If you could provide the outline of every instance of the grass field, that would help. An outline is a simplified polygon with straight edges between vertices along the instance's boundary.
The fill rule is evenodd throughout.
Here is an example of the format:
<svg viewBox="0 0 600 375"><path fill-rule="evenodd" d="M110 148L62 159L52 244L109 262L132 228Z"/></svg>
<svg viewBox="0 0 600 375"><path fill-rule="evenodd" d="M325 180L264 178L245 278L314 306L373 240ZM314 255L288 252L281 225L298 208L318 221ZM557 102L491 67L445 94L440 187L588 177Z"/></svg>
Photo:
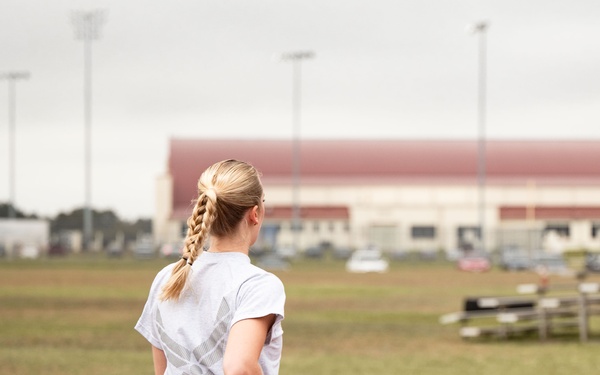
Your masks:
<svg viewBox="0 0 600 375"><path fill-rule="evenodd" d="M594 320L592 342L580 344L576 336L564 336L541 343L533 336L524 339L463 341L459 338L457 326L443 326L438 323L439 315L460 309L464 296L513 294L517 283L538 282L537 277L530 273L507 273L495 270L484 274L460 273L447 263L394 263L389 273L357 275L346 273L342 262L305 260L294 264L289 271L276 272L286 286L287 298L283 358L280 373L285 375L310 374L482 374L490 375L523 374L597 374L600 369L600 324ZM149 344L133 329L145 301L151 281L158 270L166 264L165 260L143 261L82 257L29 261L0 261L0 374L83 374L90 375L131 374L152 374L152 367ZM551 282L566 281L552 278Z"/></svg>

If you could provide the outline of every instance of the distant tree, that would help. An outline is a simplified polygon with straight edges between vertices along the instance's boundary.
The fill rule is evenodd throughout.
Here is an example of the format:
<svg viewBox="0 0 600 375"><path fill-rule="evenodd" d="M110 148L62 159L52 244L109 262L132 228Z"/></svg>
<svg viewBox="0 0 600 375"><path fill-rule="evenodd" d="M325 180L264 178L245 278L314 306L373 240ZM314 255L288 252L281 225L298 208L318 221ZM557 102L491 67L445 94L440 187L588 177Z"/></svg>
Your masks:
<svg viewBox="0 0 600 375"><path fill-rule="evenodd" d="M123 234L125 241L132 241L136 239L139 234L149 234L152 230L151 220L147 219L139 219L133 223L121 220L114 211L108 210L104 211L92 210L92 218L94 231L99 231L103 233L103 245L106 246L116 239L118 233ZM59 213L51 222L51 233L56 234L68 230L82 230L84 209L80 208L74 210L69 213Z"/></svg>
<svg viewBox="0 0 600 375"><path fill-rule="evenodd" d="M150 219L139 219L133 224L136 229L143 233L151 233L153 228L152 225L152 220Z"/></svg>
<svg viewBox="0 0 600 375"><path fill-rule="evenodd" d="M7 218L9 217L9 213L10 207L13 206L9 203L0 203L0 218ZM28 215L22 212L22 211L15 207L14 209L15 211L15 217L17 218L21 218L38 219L37 215L33 214L32 215Z"/></svg>
<svg viewBox="0 0 600 375"><path fill-rule="evenodd" d="M121 222L121 229L122 233L124 233L126 241L133 241L141 234L148 234L152 233L152 221L149 219L139 219L134 222Z"/></svg>
<svg viewBox="0 0 600 375"><path fill-rule="evenodd" d="M66 230L81 230L83 225L83 209L76 209L69 213L59 213L51 222L51 232L58 232Z"/></svg>

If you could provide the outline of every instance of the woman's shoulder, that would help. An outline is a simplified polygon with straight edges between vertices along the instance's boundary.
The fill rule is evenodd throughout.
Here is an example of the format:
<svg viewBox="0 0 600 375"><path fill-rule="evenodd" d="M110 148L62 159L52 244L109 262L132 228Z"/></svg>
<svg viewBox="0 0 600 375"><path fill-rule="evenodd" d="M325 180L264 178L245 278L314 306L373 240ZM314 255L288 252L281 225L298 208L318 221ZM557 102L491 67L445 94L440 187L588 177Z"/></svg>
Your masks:
<svg viewBox="0 0 600 375"><path fill-rule="evenodd" d="M171 263L162 268L157 274L157 278L158 277L170 276L173 271L173 269L176 265L176 261L175 263Z"/></svg>
<svg viewBox="0 0 600 375"><path fill-rule="evenodd" d="M153 283L153 287L157 287L160 285L165 283L170 277L172 273L176 263L172 263L162 268L155 276Z"/></svg>
<svg viewBox="0 0 600 375"><path fill-rule="evenodd" d="M254 284L258 284L269 285L273 288L279 289L283 289L283 284L279 277L274 274L263 269L255 265L250 265L251 272L247 275L245 282L249 282Z"/></svg>

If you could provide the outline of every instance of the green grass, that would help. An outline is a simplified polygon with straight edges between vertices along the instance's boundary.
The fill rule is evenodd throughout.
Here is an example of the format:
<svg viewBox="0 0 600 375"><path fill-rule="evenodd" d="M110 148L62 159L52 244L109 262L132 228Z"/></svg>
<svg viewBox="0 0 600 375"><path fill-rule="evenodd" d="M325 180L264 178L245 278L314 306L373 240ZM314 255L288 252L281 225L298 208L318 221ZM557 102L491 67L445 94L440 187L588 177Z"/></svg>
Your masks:
<svg viewBox="0 0 600 375"><path fill-rule="evenodd" d="M465 295L512 295L518 283L537 282L537 277L530 273L506 273L496 270L483 274L458 273L451 265L440 263L394 263L389 273L358 275L346 273L342 262L307 260L295 263L288 271L276 272L286 286L287 297L283 357L280 374L479 374L494 375L539 373L550 374L596 374L600 366L600 323L594 319L592 341L581 345L575 334L567 334L542 343L534 336L503 341L494 339L467 341L459 339L457 326L443 326L438 323L439 315L459 310ZM0 374L152 374L150 346L133 328L143 307L153 276L168 262L164 260L138 261L128 258L110 260L95 255L33 261L0 261ZM566 282L557 278L550 282Z"/></svg>

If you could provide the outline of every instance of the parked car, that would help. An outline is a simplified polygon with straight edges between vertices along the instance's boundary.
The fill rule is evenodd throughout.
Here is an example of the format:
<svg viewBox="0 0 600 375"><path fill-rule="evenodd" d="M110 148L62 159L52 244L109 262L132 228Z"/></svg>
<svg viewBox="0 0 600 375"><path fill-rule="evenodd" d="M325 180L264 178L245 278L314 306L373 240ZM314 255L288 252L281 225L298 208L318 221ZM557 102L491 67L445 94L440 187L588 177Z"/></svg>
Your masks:
<svg viewBox="0 0 600 375"><path fill-rule="evenodd" d="M277 254L267 254L259 258L257 265L266 270L286 270L290 267L288 261Z"/></svg>
<svg viewBox="0 0 600 375"><path fill-rule="evenodd" d="M346 260L350 258L353 252L353 250L349 247L339 246L334 248L333 247L333 252L332 254L335 259L341 259Z"/></svg>
<svg viewBox="0 0 600 375"><path fill-rule="evenodd" d="M408 251L401 249L394 249L396 250L392 250L389 254L389 258L393 261L404 261L408 259L409 259L409 255L410 255Z"/></svg>
<svg viewBox="0 0 600 375"><path fill-rule="evenodd" d="M528 270L532 268L533 264L529 251L517 245L510 244L502 246L499 253L498 263L499 267L507 271L511 271Z"/></svg>
<svg viewBox="0 0 600 375"><path fill-rule="evenodd" d="M307 248L304 253L305 257L312 258L322 258L325 252L323 248L319 246L313 246Z"/></svg>
<svg viewBox="0 0 600 375"><path fill-rule="evenodd" d="M463 251L459 249L450 249L445 252L446 259L447 261L451 262L455 262L463 256Z"/></svg>
<svg viewBox="0 0 600 375"><path fill-rule="evenodd" d="M418 251L418 259L424 261L433 261L437 260L438 256L438 252L437 249L424 249L420 251Z"/></svg>
<svg viewBox="0 0 600 375"><path fill-rule="evenodd" d="M21 258L35 259L39 257L41 252L40 247L34 244L25 244L19 248L19 254Z"/></svg>
<svg viewBox="0 0 600 375"><path fill-rule="evenodd" d="M488 256L484 254L470 254L459 258L457 261L457 268L460 270L470 272L485 272L491 270L491 264L490 260Z"/></svg>
<svg viewBox="0 0 600 375"><path fill-rule="evenodd" d="M507 271L512 271L527 270L532 269L533 263L529 256L525 254L513 254L509 255L501 256L500 265L501 268Z"/></svg>
<svg viewBox="0 0 600 375"><path fill-rule="evenodd" d="M182 241L181 242L167 243L163 244L160 249L160 255L161 257L170 258L177 258L181 257L183 248L184 245Z"/></svg>
<svg viewBox="0 0 600 375"><path fill-rule="evenodd" d="M123 247L118 244L113 242L107 247L106 252L109 257L119 257L123 255L124 251Z"/></svg>
<svg viewBox="0 0 600 375"><path fill-rule="evenodd" d="M590 271L591 272L600 272L600 253L590 253L586 254L585 264L586 270Z"/></svg>
<svg viewBox="0 0 600 375"><path fill-rule="evenodd" d="M136 242L133 249L133 254L135 258L141 259L145 259L154 258L157 254L155 246L151 239L143 239Z"/></svg>
<svg viewBox="0 0 600 375"><path fill-rule="evenodd" d="M532 260L533 264L533 269L541 273L560 275L566 276L573 275L574 271L570 269L567 263L562 255L557 254L539 253L534 256Z"/></svg>
<svg viewBox="0 0 600 375"><path fill-rule="evenodd" d="M67 250L64 246L59 243L53 243L49 246L48 251L48 255L51 256L62 256L66 255L68 251ZM0 251L0 256L2 253L0 249Z"/></svg>
<svg viewBox="0 0 600 375"><path fill-rule="evenodd" d="M287 245L289 246L279 246L275 248L275 254L284 259L291 259L295 258L297 254L296 249L292 246Z"/></svg>
<svg viewBox="0 0 600 375"><path fill-rule="evenodd" d="M359 273L375 272L380 273L386 272L388 270L389 264L387 260L383 259L381 252L377 250L357 250L352 255L345 265L348 272Z"/></svg>

